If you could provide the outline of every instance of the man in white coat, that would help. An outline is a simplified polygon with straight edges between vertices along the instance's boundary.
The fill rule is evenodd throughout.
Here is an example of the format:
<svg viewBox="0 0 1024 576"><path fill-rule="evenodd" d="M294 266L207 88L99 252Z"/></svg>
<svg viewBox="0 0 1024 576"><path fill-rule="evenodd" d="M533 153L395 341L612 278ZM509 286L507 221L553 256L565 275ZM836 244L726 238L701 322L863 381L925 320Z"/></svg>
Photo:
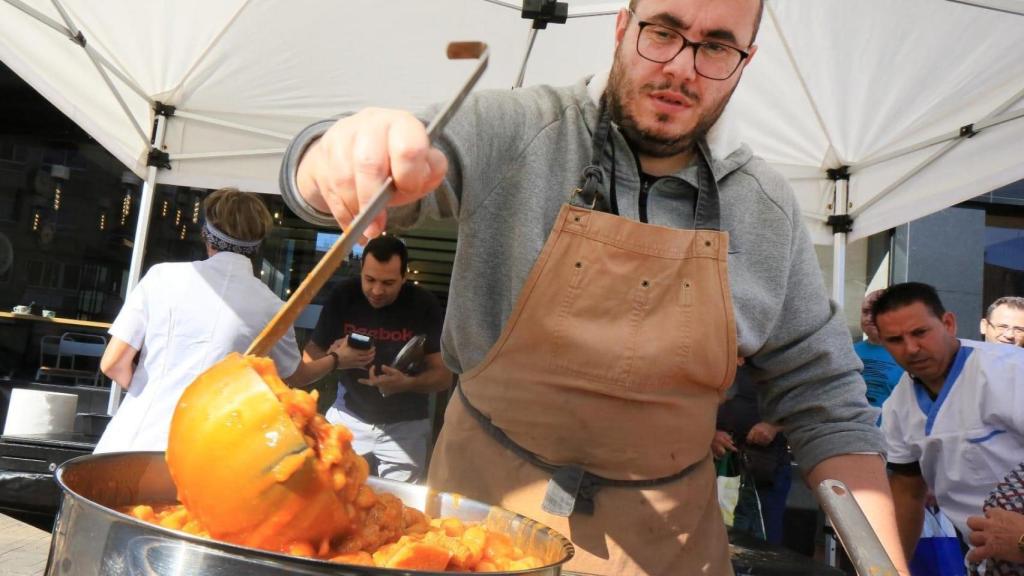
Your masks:
<svg viewBox="0 0 1024 576"><path fill-rule="evenodd" d="M131 292L109 331L112 336L101 360L101 370L128 393L98 443L96 453L144 450L165 451L171 418L183 390L201 373L231 352L243 352L282 305L282 301L254 275L250 258L273 225L269 211L257 195L225 187L204 198L204 224L202 234L209 258L201 261L155 264ZM280 375L290 384L300 385L336 366L336 357L328 355L311 363L302 363L293 330L289 330L269 353Z"/></svg>
<svg viewBox="0 0 1024 576"><path fill-rule="evenodd" d="M882 427L888 446L888 467L901 541L908 558L914 550L922 528L925 494L931 488L939 504L965 539L969 534L966 517L980 515L983 503L996 484L1024 459L1024 350L1016 347L958 339L956 317L945 310L933 286L913 282L891 286L871 307L882 343L906 372L883 407Z"/></svg>

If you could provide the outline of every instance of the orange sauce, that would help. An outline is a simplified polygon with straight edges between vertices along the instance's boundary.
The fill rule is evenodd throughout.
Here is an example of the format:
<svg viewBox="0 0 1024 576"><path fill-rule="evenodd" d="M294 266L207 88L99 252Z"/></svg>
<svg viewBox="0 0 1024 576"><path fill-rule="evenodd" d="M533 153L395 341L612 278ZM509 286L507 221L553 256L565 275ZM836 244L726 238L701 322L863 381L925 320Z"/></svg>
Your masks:
<svg viewBox="0 0 1024 576"><path fill-rule="evenodd" d="M198 536L305 557L351 564L415 570L478 572L515 570L542 567L544 562L519 550L509 536L452 518L431 519L418 510L406 507L395 495L374 492L366 483L369 465L351 449L352 434L345 426L329 424L316 410L317 394L289 388L278 376L270 359L232 355L200 376L185 392L173 418L167 454L168 464L182 504L162 506L137 505L121 510L141 520ZM212 458L210 454L224 455L233 461ZM272 397L261 387L265 384L273 393Z"/></svg>

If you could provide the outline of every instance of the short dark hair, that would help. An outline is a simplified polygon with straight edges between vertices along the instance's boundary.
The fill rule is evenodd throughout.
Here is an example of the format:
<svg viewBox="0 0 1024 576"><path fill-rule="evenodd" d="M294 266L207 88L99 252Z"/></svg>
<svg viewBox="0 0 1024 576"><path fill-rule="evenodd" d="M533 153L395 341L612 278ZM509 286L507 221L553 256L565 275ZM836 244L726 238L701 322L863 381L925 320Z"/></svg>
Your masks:
<svg viewBox="0 0 1024 576"><path fill-rule="evenodd" d="M1024 297L1016 296L1004 296L996 300L986 309L985 318L986 320L990 320L993 312L1000 306L1004 305L1011 308L1024 311Z"/></svg>
<svg viewBox="0 0 1024 576"><path fill-rule="evenodd" d="M764 8L764 0L759 0L759 8L755 20L753 34L749 45L753 45L756 39L762 19ZM635 14L636 8L640 0L629 0L628 9Z"/></svg>
<svg viewBox="0 0 1024 576"><path fill-rule="evenodd" d="M906 307L917 302L924 304L932 313L935 317L941 319L946 312L935 288L928 284L916 282L908 282L889 286L883 293L872 305L871 314L873 320L877 320L878 315Z"/></svg>
<svg viewBox="0 0 1024 576"><path fill-rule="evenodd" d="M365 246L363 252L363 259L368 254L372 255L376 260L383 263L388 261L397 254L400 259L400 272L403 277L406 275L408 263L408 252L404 243L397 237L390 235L381 235L369 241Z"/></svg>

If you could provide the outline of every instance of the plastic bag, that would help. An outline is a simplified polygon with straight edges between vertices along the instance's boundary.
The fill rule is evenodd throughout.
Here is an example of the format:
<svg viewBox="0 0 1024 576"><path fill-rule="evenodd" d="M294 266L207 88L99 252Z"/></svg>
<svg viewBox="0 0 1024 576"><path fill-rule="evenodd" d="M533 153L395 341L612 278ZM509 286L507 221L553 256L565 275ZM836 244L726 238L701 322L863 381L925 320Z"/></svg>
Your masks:
<svg viewBox="0 0 1024 576"><path fill-rule="evenodd" d="M718 501L725 525L729 527L733 527L735 516L735 509L739 501L741 478L734 453L726 453L721 459L716 460L717 486Z"/></svg>
<svg viewBox="0 0 1024 576"><path fill-rule="evenodd" d="M951 522L938 508L926 507L922 534L915 549L910 565L910 571L913 576L966 576L966 569L960 541Z"/></svg>

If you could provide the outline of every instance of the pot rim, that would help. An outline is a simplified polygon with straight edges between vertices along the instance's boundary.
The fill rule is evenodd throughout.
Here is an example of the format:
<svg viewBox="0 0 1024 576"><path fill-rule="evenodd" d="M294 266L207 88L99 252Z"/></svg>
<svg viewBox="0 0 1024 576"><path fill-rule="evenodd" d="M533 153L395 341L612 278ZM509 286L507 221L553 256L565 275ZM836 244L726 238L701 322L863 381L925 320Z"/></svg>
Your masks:
<svg viewBox="0 0 1024 576"><path fill-rule="evenodd" d="M99 513L113 515L132 524L141 524L148 530L153 530L174 540L181 540L204 547L225 551L247 558L258 558L281 563L294 563L314 569L328 569L332 567L342 566L347 570L368 576L412 574L424 576L447 576L456 572L440 572L376 567L334 562L244 546L210 538L206 538L147 522L94 501L71 489L65 481L64 476L68 469L80 466L85 462L132 456L164 459L164 451L136 451L85 455L68 460L58 467L53 476L63 495ZM574 544L559 532L531 518L491 505L458 495L463 502L472 502L502 510L528 523L534 524L549 537L561 546L563 553L560 559L537 568L493 573L499 575L531 574L539 570L547 570L563 565L575 556ZM427 490L427 501L447 494L424 486L417 487ZM375 484L409 486L397 481L372 477ZM57 517L58 523L64 508L63 498Z"/></svg>

